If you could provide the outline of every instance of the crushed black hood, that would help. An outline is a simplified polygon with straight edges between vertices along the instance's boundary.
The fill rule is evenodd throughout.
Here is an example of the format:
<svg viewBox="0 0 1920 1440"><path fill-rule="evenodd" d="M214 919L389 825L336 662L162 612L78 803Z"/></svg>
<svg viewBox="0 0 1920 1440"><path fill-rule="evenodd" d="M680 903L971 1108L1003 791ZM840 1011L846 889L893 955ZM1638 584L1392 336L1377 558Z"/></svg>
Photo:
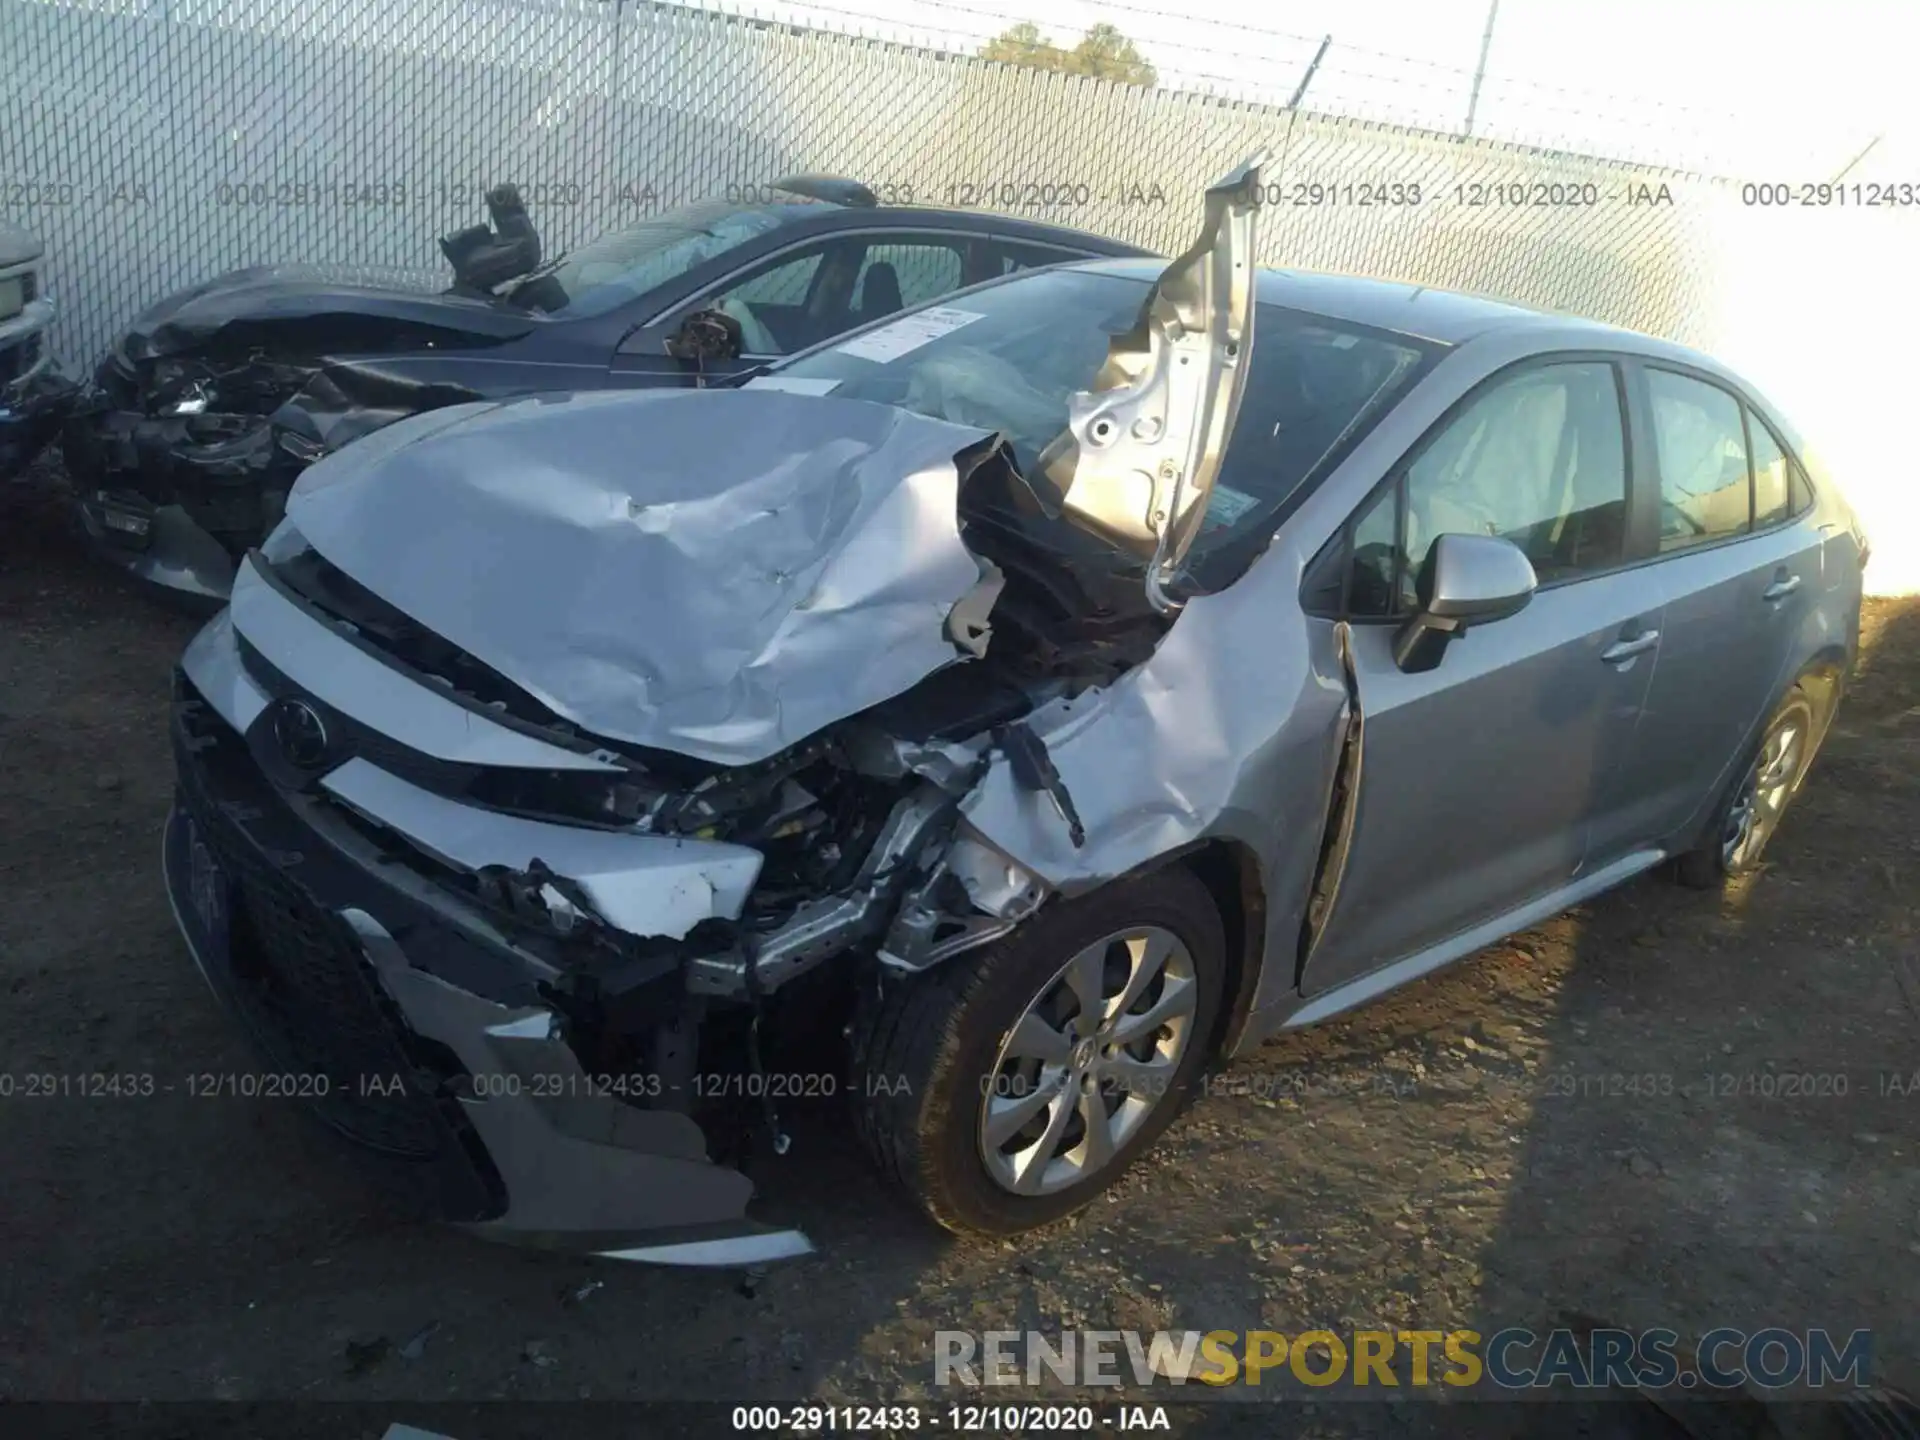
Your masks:
<svg viewBox="0 0 1920 1440"><path fill-rule="evenodd" d="M421 272L285 265L247 268L177 293L149 308L126 329L115 355L130 365L170 356L225 351L284 350L289 358L339 351L384 352L415 348L431 339L454 344L494 344L528 334L538 322L531 316L492 302L435 292L439 277Z"/></svg>

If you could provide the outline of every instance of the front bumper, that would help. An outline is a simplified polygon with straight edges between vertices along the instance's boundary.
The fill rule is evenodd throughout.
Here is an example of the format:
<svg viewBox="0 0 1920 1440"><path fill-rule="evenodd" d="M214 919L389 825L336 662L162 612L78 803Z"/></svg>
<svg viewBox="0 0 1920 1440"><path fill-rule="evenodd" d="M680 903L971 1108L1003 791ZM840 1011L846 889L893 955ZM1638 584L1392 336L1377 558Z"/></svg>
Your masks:
<svg viewBox="0 0 1920 1440"><path fill-rule="evenodd" d="M0 324L0 480L9 479L24 471L43 447L57 433L76 402L79 387L62 372L46 348L45 329L53 314L50 303L38 300Z"/></svg>
<svg viewBox="0 0 1920 1440"><path fill-rule="evenodd" d="M75 518L88 547L98 559L125 570L140 581L175 593L191 601L216 608L229 597L236 568L231 554L178 504L158 505L138 492L97 490L81 493L75 501Z"/></svg>
<svg viewBox="0 0 1920 1440"><path fill-rule="evenodd" d="M202 600L223 601L230 591L237 557L262 540L282 517L288 492L311 458L287 449L267 416L227 414L148 415L141 407L137 381L110 357L99 366L94 381L70 404L60 429L63 458L78 498L78 522L96 556L150 584Z"/></svg>
<svg viewBox="0 0 1920 1440"><path fill-rule="evenodd" d="M431 1212L491 1239L661 1263L742 1265L800 1254L812 1248L800 1232L769 1229L745 1217L752 1182L709 1161L699 1125L678 1110L641 1108L585 1074L539 984L544 962L517 947L477 908L391 855L322 795L281 789L262 770L249 743L182 676L171 721L179 787L164 844L165 881L180 929L210 987L248 1029L267 1069L387 1177Z"/></svg>

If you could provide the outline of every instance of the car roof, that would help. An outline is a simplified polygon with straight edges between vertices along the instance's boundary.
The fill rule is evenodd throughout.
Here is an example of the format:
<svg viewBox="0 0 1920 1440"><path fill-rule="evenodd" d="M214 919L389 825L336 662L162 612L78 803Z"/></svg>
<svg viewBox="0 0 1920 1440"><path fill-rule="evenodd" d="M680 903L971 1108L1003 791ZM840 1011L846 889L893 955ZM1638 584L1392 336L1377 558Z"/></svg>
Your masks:
<svg viewBox="0 0 1920 1440"><path fill-rule="evenodd" d="M1490 298L1390 280L1264 267L1258 273L1256 297L1261 302L1453 346L1496 331L1509 332L1530 328L1555 331L1557 336L1590 335L1596 346L1681 355L1698 363L1710 363L1710 357L1629 330L1570 315L1536 309ZM1084 262L1074 268L1137 278L1151 283L1160 271L1154 264L1128 260Z"/></svg>

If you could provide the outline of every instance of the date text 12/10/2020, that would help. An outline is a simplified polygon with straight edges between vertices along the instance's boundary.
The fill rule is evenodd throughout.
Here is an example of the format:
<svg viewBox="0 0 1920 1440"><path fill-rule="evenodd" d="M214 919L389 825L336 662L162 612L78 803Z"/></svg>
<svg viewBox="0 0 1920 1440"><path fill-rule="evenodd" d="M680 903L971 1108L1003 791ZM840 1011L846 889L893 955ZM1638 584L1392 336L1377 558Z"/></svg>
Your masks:
<svg viewBox="0 0 1920 1440"><path fill-rule="evenodd" d="M1166 1406L1147 1404L1097 1406L1078 1404L915 1404L833 1405L802 1403L789 1405L744 1405L732 1407L731 1427L735 1432L789 1434L817 1436L837 1433L898 1435L917 1431L999 1435L1079 1434L1172 1430Z"/></svg>

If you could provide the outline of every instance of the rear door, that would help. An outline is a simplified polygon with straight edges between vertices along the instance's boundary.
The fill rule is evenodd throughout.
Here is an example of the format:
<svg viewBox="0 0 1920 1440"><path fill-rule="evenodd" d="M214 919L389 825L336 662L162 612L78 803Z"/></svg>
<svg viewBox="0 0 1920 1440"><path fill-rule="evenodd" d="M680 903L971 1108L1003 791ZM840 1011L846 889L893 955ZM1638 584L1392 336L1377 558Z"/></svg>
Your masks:
<svg viewBox="0 0 1920 1440"><path fill-rule="evenodd" d="M1664 597L1666 615L1660 656L1622 787L1622 802L1606 832L1595 834L1596 859L1642 844L1676 839L1718 793L1787 679L1795 635L1821 579L1819 535L1795 520L1806 509L1807 493L1793 484L1785 448L1762 414L1711 375L1661 363L1630 366L1630 389L1645 420L1645 463L1655 472L1653 533L1658 558L1646 567Z"/></svg>
<svg viewBox="0 0 1920 1440"><path fill-rule="evenodd" d="M1344 593L1333 612L1349 619L1352 669L1363 726L1352 825L1328 911L1310 948L1303 983L1310 995L1413 954L1567 885L1582 869L1592 816L1610 803L1661 644L1664 621L1659 600L1631 562L1627 525L1630 476L1621 372L1609 356L1545 356L1494 376L1454 409L1356 514L1309 571L1308 594L1325 600L1330 572ZM1413 607L1413 578L1438 533L1503 535L1529 555L1541 585L1526 609L1508 618L1468 630L1426 673L1403 673L1393 660L1393 635Z"/></svg>

